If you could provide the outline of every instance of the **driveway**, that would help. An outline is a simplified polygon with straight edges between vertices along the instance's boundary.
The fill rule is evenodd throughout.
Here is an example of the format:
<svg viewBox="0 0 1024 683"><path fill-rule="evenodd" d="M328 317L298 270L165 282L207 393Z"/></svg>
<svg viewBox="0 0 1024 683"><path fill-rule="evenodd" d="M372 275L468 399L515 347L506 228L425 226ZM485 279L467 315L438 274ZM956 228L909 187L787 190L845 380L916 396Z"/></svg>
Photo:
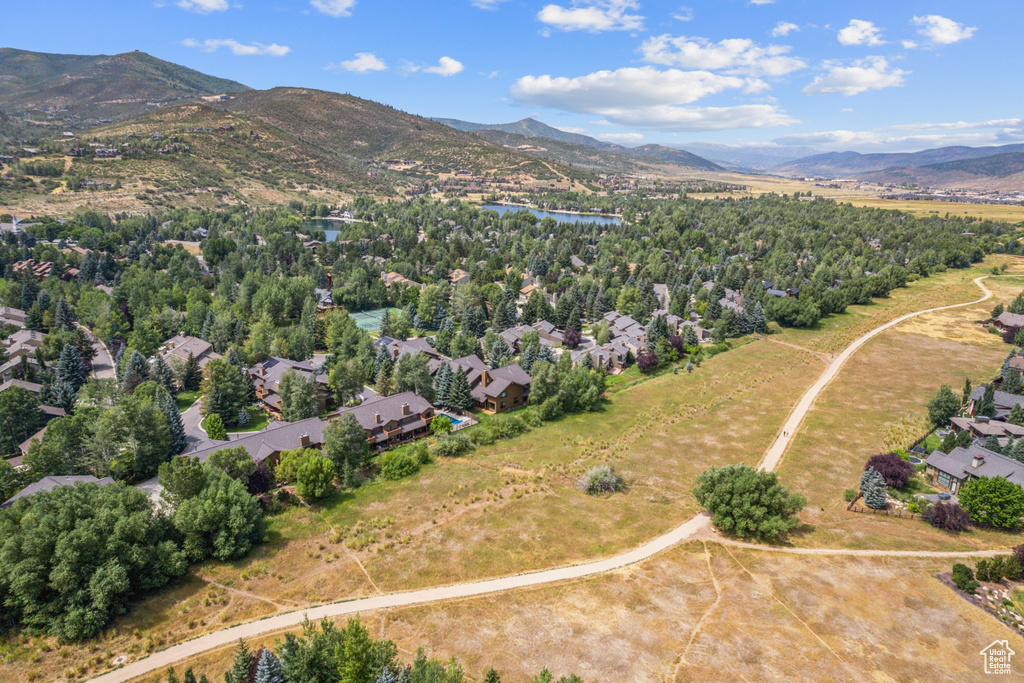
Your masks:
<svg viewBox="0 0 1024 683"><path fill-rule="evenodd" d="M83 330L92 341L96 354L93 360L92 365L93 372L96 377L102 379L114 379L115 377L113 360L110 353L105 344L101 341L86 327L76 322L75 324L79 329Z"/></svg>
<svg viewBox="0 0 1024 683"><path fill-rule="evenodd" d="M936 503L943 502L951 504L958 504L958 500L957 496L948 494L918 494L914 496L917 498L922 499L932 503ZM944 498L940 496L947 496Z"/></svg>
<svg viewBox="0 0 1024 683"><path fill-rule="evenodd" d="M202 420L201 409L201 398L195 401L192 405L181 414L184 430L189 443L193 443L200 440L207 438L206 433L199 427Z"/></svg>

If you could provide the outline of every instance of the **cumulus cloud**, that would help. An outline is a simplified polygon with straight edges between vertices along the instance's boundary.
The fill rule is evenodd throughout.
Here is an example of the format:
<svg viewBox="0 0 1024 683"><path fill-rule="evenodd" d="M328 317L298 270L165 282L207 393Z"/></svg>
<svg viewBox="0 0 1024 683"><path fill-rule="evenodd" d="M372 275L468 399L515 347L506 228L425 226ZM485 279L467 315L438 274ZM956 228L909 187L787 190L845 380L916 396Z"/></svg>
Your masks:
<svg viewBox="0 0 1024 683"><path fill-rule="evenodd" d="M452 76L461 72L464 70L464 65L460 62L448 56L444 56L440 58L438 65L429 67L425 67L417 65L407 65L404 70L409 73L421 72L434 74L446 77Z"/></svg>
<svg viewBox="0 0 1024 683"><path fill-rule="evenodd" d="M490 10L496 9L499 4L507 0L470 0L472 5L481 9Z"/></svg>
<svg viewBox="0 0 1024 683"><path fill-rule="evenodd" d="M639 9L639 3L635 0L574 0L572 7L550 4L543 7L537 15L539 21L552 27L565 31L583 30L595 33L613 30L639 30L643 28L643 17L629 12Z"/></svg>
<svg viewBox="0 0 1024 683"><path fill-rule="evenodd" d="M372 53L366 52L355 53L355 59L343 61L336 65L329 65L324 69L329 70L343 70L358 73L364 73L382 71L388 70L385 62Z"/></svg>
<svg viewBox="0 0 1024 683"><path fill-rule="evenodd" d="M797 58L787 56L791 50L790 46L771 45L763 47L748 39L728 39L713 43L704 38L672 37L667 34L647 39L639 48L645 62L662 65L711 70L724 70L729 74L759 76L781 76L806 67L806 63Z"/></svg>
<svg viewBox="0 0 1024 683"><path fill-rule="evenodd" d="M826 63L827 73L817 76L813 82L803 89L803 93L808 95L831 94L841 94L849 97L866 91L904 85L904 77L908 72L890 67L886 58L875 56L861 60L857 60L850 66L842 66L833 62Z"/></svg>
<svg viewBox="0 0 1024 683"><path fill-rule="evenodd" d="M901 43L902 47L906 49L916 49L918 46L918 42L911 40L902 40Z"/></svg>
<svg viewBox="0 0 1024 683"><path fill-rule="evenodd" d="M955 145L980 146L1015 143L1024 140L1024 130L1019 129L986 133L918 134L894 134L883 129L864 131L835 130L787 135L774 139L775 143L786 145L807 145L822 149L876 149L881 148L887 151L917 150Z"/></svg>
<svg viewBox="0 0 1024 683"><path fill-rule="evenodd" d="M781 21L776 24L776 25L771 32L772 37L780 37L789 35L789 33L800 30L798 25L789 22Z"/></svg>
<svg viewBox="0 0 1024 683"><path fill-rule="evenodd" d="M214 52L223 47L228 49L236 56L247 56L258 55L280 57L287 54L292 50L287 46L282 46L275 43L268 45L260 43L243 44L233 39L208 39L201 42L193 39L185 39L182 44L187 47L198 48L205 52Z"/></svg>
<svg viewBox="0 0 1024 683"><path fill-rule="evenodd" d="M350 17L357 0L311 0L310 4L319 12L326 15L334 17Z"/></svg>
<svg viewBox="0 0 1024 683"><path fill-rule="evenodd" d="M224 11L228 9L229 5L228 0L180 0L176 3L179 8L189 11L206 14L206 13Z"/></svg>
<svg viewBox="0 0 1024 683"><path fill-rule="evenodd" d="M637 133L611 133L607 134L601 134L594 136L598 139L607 142L621 144L625 144L634 143L640 141L644 138L643 134Z"/></svg>
<svg viewBox="0 0 1024 683"><path fill-rule="evenodd" d="M576 78L544 76L528 76L521 78L512 86L511 94L516 104L552 108L570 112L602 115L608 123L634 128L673 131L692 131L784 125L795 123L793 119L773 105L746 105L731 107L684 107L706 96L729 90L741 90L749 85L748 79L705 71L659 70L648 66L597 72Z"/></svg>
<svg viewBox="0 0 1024 683"><path fill-rule="evenodd" d="M977 27L968 27L951 19L939 15L913 16L912 24L919 26L919 34L926 37L933 43L941 45L947 45L971 38L977 32Z"/></svg>
<svg viewBox="0 0 1024 683"><path fill-rule="evenodd" d="M881 30L871 22L857 19L850 20L849 25L839 31L838 35L838 39L841 44L848 46L866 45L873 46L883 45L885 41L881 40Z"/></svg>
<svg viewBox="0 0 1024 683"><path fill-rule="evenodd" d="M776 0L750 0L750 4L759 6L764 5L773 4Z"/></svg>

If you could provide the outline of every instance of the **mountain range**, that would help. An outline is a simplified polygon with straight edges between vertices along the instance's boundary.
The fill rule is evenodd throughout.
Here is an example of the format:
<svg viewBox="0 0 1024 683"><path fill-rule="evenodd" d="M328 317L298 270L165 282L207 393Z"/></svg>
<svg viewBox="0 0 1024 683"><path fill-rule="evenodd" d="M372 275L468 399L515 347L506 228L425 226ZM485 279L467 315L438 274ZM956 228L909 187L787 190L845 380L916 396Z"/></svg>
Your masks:
<svg viewBox="0 0 1024 683"><path fill-rule="evenodd" d="M663 164L707 171L722 171L723 167L709 160L687 151L657 144L628 147L603 141L581 134L561 130L531 118L504 124L484 124L444 118L434 118L433 120L461 131L472 133L497 144L562 163L591 168L597 170L622 171L636 171L645 166ZM601 154L593 154L595 149Z"/></svg>

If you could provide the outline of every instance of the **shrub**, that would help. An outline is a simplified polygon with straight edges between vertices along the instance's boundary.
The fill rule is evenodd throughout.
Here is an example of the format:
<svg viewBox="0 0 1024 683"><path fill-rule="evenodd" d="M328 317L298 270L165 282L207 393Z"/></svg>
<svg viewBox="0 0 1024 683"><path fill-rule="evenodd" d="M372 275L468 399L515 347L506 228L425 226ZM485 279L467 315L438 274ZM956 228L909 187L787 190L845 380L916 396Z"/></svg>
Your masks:
<svg viewBox="0 0 1024 683"><path fill-rule="evenodd" d="M970 520L969 514L957 504L937 503L924 510L921 517L934 527L951 532L962 532L968 528Z"/></svg>
<svg viewBox="0 0 1024 683"><path fill-rule="evenodd" d="M430 428L431 434L444 434L452 431L453 425L452 421L447 415L436 415L431 423Z"/></svg>
<svg viewBox="0 0 1024 683"><path fill-rule="evenodd" d="M473 450L473 444L464 436L460 433L446 435L439 439L431 449L431 454L435 457L457 457L465 454Z"/></svg>
<svg viewBox="0 0 1024 683"><path fill-rule="evenodd" d="M424 441L420 441L417 445L414 451L414 456L417 462L422 466L431 462L431 457L427 445Z"/></svg>
<svg viewBox="0 0 1024 683"><path fill-rule="evenodd" d="M536 428L542 426L544 422L539 409L535 407L532 407L521 412L520 415L523 420L528 426Z"/></svg>
<svg viewBox="0 0 1024 683"><path fill-rule="evenodd" d="M220 414L214 413L206 419L205 429L210 439L217 440L227 440L227 432Z"/></svg>
<svg viewBox="0 0 1024 683"><path fill-rule="evenodd" d="M527 432L529 428L523 419L517 415L505 414L499 414L492 417L487 427L496 438L505 439L509 439Z"/></svg>
<svg viewBox="0 0 1024 683"><path fill-rule="evenodd" d="M590 495L599 495L603 493L613 493L622 490L624 486L624 481L622 477L616 473L613 467L606 465L599 465L588 470L578 483L578 487Z"/></svg>
<svg viewBox="0 0 1024 683"><path fill-rule="evenodd" d="M779 334L783 331L781 325L775 321L771 321L767 323L766 334L771 335Z"/></svg>
<svg viewBox="0 0 1024 683"><path fill-rule="evenodd" d="M851 502L856 499L857 493L854 489L848 488L844 492L844 500L847 502Z"/></svg>
<svg viewBox="0 0 1024 683"><path fill-rule="evenodd" d="M1024 488L1002 477L982 477L967 482L961 487L958 496L961 505L970 514L972 521L984 523L1003 528L1016 528L1020 526L1021 518L1024 513Z"/></svg>
<svg viewBox="0 0 1024 683"><path fill-rule="evenodd" d="M908 512L915 514L921 514L921 508L920 504L915 501L911 501L913 502L908 503L907 508Z"/></svg>
<svg viewBox="0 0 1024 683"><path fill-rule="evenodd" d="M299 466L297 472L297 492L304 500L319 500L330 494L334 488L333 483L335 475L335 470L333 462L323 455L318 454L311 457L305 458Z"/></svg>
<svg viewBox="0 0 1024 683"><path fill-rule="evenodd" d="M913 466L894 452L871 456L864 469L872 468L880 474L888 487L900 489L905 487L914 472Z"/></svg>
<svg viewBox="0 0 1024 683"><path fill-rule="evenodd" d="M386 480L398 480L415 473L419 470L420 465L415 458L408 454L397 452L388 452L381 456L378 460L381 476Z"/></svg>
<svg viewBox="0 0 1024 683"><path fill-rule="evenodd" d="M558 398L553 396L545 400L539 407L539 414L544 421L550 421L562 414L562 405Z"/></svg>
<svg viewBox="0 0 1024 683"><path fill-rule="evenodd" d="M957 588L969 594L973 595L979 586L979 582L974 579L974 573L970 568L963 564L958 563L953 565L952 572L952 579Z"/></svg>
<svg viewBox="0 0 1024 683"><path fill-rule="evenodd" d="M636 360L637 366L641 372L646 373L658 367L658 357L652 352L646 350L637 355Z"/></svg>
<svg viewBox="0 0 1024 683"><path fill-rule="evenodd" d="M1013 553L1022 566L1024 566L1024 544L1016 546L1013 550Z"/></svg>
<svg viewBox="0 0 1024 683"><path fill-rule="evenodd" d="M747 465L731 466L711 467L700 474L697 479L694 495L699 504L712 513L714 523L720 530L742 537L751 536L763 539L773 539L799 526L799 521L795 516L806 503L806 498L799 494L792 494L780 484L775 473L757 471Z"/></svg>

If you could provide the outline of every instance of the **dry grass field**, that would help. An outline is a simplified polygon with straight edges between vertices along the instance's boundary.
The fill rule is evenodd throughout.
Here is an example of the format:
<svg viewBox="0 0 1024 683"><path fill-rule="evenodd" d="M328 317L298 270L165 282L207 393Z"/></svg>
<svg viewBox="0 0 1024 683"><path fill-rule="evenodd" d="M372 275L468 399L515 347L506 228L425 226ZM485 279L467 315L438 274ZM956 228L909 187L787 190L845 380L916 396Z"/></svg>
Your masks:
<svg viewBox="0 0 1024 683"><path fill-rule="evenodd" d="M614 555L675 527L698 511L689 489L697 474L710 465L758 462L793 405L824 367L824 358L864 332L905 312L979 297L971 279L1002 262L996 257L980 267L927 279L804 335L790 332L740 347L706 362L692 374L668 374L614 388L602 413L571 416L460 458L439 462L400 482L378 482L315 507L293 508L270 518L270 540L242 562L203 565L187 580L140 603L97 643L63 647L41 638L12 638L0 644L0 680L65 680L97 673L119 655L132 657L229 625L322 602L509 574ZM393 612L375 623L375 632L395 639L409 658L419 643L438 656L456 655L474 677L491 664L521 681L545 664L559 675L575 671L588 680L851 680L967 680L977 649L962 634L989 634L998 624L943 590L929 575L946 566L915 560L857 560L711 548L709 560L700 544L690 543L629 570L573 584ZM856 484L864 459L923 430L924 404L943 381L958 390L966 373L977 380L991 376L1008 350L996 337L972 326L999 300L1007 302L1024 286L1024 279L1014 276L988 280L997 297L992 301L907 322L864 345L823 393L780 466L782 481L810 499L792 544L813 547L944 549L1007 547L1021 541L992 531L949 537L918 522L846 513L841 491ZM600 498L587 497L574 486L581 473L596 463L610 463L627 478L627 492Z"/></svg>
<svg viewBox="0 0 1024 683"><path fill-rule="evenodd" d="M985 681L979 651L994 640L1006 638L1018 652L1024 645L1023 639L940 584L933 574L947 569L952 560L800 556L691 542L666 552L642 564L596 578L488 597L361 615L373 634L396 641L401 659L410 660L421 645L434 658L460 660L471 680L479 680L489 666L500 670L504 681L524 682L547 666L557 677L574 671L586 681L696 682L701 681ZM178 673L189 664L215 681L231 662L228 648L179 664ZM283 634L272 634L251 645L280 643ZM163 674L137 679L149 683L165 680Z"/></svg>

